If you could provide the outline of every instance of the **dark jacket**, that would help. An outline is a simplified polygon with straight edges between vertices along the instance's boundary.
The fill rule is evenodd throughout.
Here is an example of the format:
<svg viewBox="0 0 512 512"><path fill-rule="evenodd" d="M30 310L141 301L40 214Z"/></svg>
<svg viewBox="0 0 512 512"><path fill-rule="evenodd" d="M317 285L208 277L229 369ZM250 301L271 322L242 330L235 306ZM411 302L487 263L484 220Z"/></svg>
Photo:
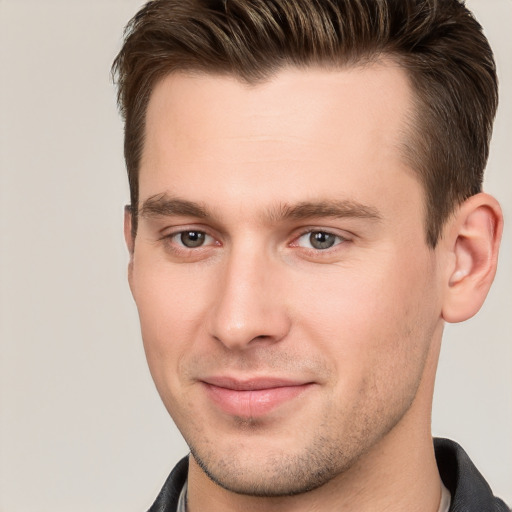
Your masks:
<svg viewBox="0 0 512 512"><path fill-rule="evenodd" d="M445 485L451 494L451 504L449 512L511 512L502 500L495 498L489 486L481 474L476 468L462 448L456 443L447 439L434 439L434 446L438 466L441 477ZM176 512L177 503L180 492L187 478L188 466L188 458L184 458L178 463L169 476L155 502L148 512Z"/></svg>

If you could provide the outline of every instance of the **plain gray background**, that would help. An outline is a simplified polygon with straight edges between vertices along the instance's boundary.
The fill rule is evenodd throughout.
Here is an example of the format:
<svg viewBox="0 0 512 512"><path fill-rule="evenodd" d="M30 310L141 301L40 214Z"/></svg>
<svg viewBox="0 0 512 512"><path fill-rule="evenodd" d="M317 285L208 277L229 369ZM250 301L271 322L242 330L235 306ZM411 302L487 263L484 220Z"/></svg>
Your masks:
<svg viewBox="0 0 512 512"><path fill-rule="evenodd" d="M0 0L0 341L0 512L143 511L149 506L174 463L186 452L186 447L161 404L147 371L140 339L137 315L125 280L127 257L122 238L123 205L129 200L122 155L122 126L115 106L115 91L110 81L109 67L120 45L122 28L143 2L132 0ZM497 280L485 306L476 318L464 324L447 327L439 371L433 419L433 433L459 440L499 495L512 504L512 217L512 0L472 0L467 3L475 11L495 49L501 80L501 106L496 124L486 188L502 202L507 222Z"/></svg>

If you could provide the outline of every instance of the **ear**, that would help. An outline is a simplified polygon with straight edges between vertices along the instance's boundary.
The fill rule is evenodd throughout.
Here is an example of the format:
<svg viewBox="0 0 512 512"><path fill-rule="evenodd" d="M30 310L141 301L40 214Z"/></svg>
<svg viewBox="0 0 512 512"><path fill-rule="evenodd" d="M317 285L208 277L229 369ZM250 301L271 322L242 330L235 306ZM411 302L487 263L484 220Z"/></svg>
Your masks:
<svg viewBox="0 0 512 512"><path fill-rule="evenodd" d="M132 211L130 205L126 205L124 212L124 234L125 242L129 252L130 258L128 266L128 282L133 295L133 278L132 280L133 270L134 248L135 243L132 226Z"/></svg>
<svg viewBox="0 0 512 512"><path fill-rule="evenodd" d="M134 246L134 241L132 229L132 219L131 206L126 204L124 211L124 234L125 242L131 257L133 256Z"/></svg>
<svg viewBox="0 0 512 512"><path fill-rule="evenodd" d="M453 323L467 320L476 314L481 307L488 293L496 272L499 248L503 227L503 216L498 201L488 194L481 193L471 197L462 204L452 218L448 221L442 242L449 255L444 284L445 290L442 312L443 319Z"/></svg>

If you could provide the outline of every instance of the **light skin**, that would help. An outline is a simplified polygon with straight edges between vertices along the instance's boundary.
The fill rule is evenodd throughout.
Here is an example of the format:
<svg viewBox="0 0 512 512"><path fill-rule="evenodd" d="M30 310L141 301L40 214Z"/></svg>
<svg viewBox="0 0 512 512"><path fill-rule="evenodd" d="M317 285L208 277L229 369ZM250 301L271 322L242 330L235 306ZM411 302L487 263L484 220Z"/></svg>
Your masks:
<svg viewBox="0 0 512 512"><path fill-rule="evenodd" d="M125 234L130 253L129 281L139 312L147 360L161 398L191 448L188 495L188 511L282 510L287 511L438 511L441 486L432 448L430 417L434 380L444 321L462 321L478 311L494 277L502 219L498 203L485 193L473 197L455 210L435 250L426 245L423 189L413 170L407 167L400 150L413 97L404 71L387 60L364 67L333 70L283 70L264 83L248 87L232 77L177 73L162 79L154 89L148 106L145 144L140 171L140 205L137 237L132 239L130 214L125 215Z"/></svg>

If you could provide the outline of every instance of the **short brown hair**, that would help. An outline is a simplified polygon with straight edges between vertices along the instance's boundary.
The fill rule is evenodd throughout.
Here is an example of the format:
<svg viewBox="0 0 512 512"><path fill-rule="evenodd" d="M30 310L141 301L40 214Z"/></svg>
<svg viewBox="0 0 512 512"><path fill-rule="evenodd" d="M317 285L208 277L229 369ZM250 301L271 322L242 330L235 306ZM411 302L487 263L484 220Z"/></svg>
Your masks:
<svg viewBox="0 0 512 512"><path fill-rule="evenodd" d="M125 121L125 156L130 186L134 233L137 225L139 168L144 142L145 116L150 95L158 80L176 70L191 70L232 75L251 84L267 79L285 65L300 67L319 65L340 67L354 65L384 56L391 57L406 70L415 94L414 114L408 139L404 144L404 156L423 184L426 196L426 237L429 245L435 247L446 219L458 204L480 191L498 99L496 70L492 52L479 24L460 0L151 0L139 11L126 27L124 45L113 63L112 72L118 83L118 102Z"/></svg>

